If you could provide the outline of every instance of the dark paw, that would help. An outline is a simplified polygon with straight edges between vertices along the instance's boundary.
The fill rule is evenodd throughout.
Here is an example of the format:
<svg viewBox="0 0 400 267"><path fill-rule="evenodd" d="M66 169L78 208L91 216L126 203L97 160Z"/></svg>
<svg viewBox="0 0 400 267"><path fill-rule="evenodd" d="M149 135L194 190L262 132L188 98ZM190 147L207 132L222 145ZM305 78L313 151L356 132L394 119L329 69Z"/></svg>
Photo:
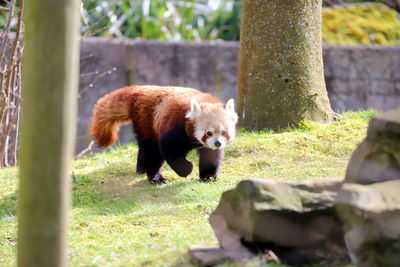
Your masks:
<svg viewBox="0 0 400 267"><path fill-rule="evenodd" d="M214 175L207 175L209 176L200 177L200 181L203 182L213 182L217 181L217 177Z"/></svg>
<svg viewBox="0 0 400 267"><path fill-rule="evenodd" d="M145 170L140 168L137 168L136 170L136 174L139 174L140 175L145 173Z"/></svg>
<svg viewBox="0 0 400 267"><path fill-rule="evenodd" d="M172 164L171 165L172 169L181 177L186 177L192 172L193 168L193 164L185 159L180 159L182 160L177 160Z"/></svg>
<svg viewBox="0 0 400 267"><path fill-rule="evenodd" d="M140 165L142 164L137 163L136 168L136 174L144 174L146 172L144 166Z"/></svg>
<svg viewBox="0 0 400 267"><path fill-rule="evenodd" d="M156 174L156 175L150 178L148 178L149 182L154 185L156 185L165 184L169 182L168 180L164 178L161 174Z"/></svg>

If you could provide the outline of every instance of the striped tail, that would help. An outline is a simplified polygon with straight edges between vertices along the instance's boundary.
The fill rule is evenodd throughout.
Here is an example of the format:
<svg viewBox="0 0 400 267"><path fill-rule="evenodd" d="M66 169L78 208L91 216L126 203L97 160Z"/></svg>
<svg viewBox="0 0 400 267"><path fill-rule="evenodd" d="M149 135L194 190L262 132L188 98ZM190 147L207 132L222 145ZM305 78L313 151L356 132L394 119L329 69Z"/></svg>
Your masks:
<svg viewBox="0 0 400 267"><path fill-rule="evenodd" d="M104 96L98 100L93 110L93 113L91 129L91 134L95 141L98 146L104 148L113 145L118 139L118 133L121 125L130 121L129 110L130 110L131 96L128 88L122 88Z"/></svg>

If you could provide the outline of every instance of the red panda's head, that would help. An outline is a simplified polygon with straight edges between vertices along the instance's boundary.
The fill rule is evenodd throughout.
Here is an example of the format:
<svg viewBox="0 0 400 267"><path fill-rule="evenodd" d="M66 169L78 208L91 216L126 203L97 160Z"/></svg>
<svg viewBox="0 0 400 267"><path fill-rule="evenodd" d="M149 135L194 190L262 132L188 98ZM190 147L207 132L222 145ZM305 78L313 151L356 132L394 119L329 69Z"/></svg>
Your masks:
<svg viewBox="0 0 400 267"><path fill-rule="evenodd" d="M232 99L228 100L226 104L218 103L211 103L205 102L199 104L196 99L192 99L190 110L186 115L186 117L194 122L194 137L203 145L213 149L223 149L228 144L234 140L235 136L236 124L238 120L238 117L234 109L234 100Z"/></svg>

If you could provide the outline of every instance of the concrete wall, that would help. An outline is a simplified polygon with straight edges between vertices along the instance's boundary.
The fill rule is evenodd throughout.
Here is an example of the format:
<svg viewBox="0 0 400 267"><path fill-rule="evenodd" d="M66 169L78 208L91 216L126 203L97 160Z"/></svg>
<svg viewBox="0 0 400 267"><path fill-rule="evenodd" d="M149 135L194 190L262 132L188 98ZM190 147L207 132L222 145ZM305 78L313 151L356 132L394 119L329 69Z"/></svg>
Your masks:
<svg viewBox="0 0 400 267"><path fill-rule="evenodd" d="M98 98L115 89L126 85L137 84L174 85L193 87L213 93L224 101L231 97L236 97L236 77L238 65L238 58L239 44L235 42L209 42L199 43L189 42L185 43L171 42L143 41L122 40L118 39L109 40L98 38L87 38L82 41L81 54L81 78L80 87L82 91L79 101L79 114L77 151L84 149L90 141L88 133L92 109ZM324 51L325 76L329 97L334 110L338 111L371 107L380 110L385 110L400 106L400 47L373 47L325 46ZM122 131L120 137L121 142L129 142L133 137L130 132L130 127L125 127ZM98 75L111 70L111 73L104 76L89 86ZM94 71L100 73L91 75Z"/></svg>
<svg viewBox="0 0 400 267"><path fill-rule="evenodd" d="M364 109L369 108L385 111L394 108L400 107L400 47L356 46L324 46L324 53L325 79L332 108L336 111Z"/></svg>

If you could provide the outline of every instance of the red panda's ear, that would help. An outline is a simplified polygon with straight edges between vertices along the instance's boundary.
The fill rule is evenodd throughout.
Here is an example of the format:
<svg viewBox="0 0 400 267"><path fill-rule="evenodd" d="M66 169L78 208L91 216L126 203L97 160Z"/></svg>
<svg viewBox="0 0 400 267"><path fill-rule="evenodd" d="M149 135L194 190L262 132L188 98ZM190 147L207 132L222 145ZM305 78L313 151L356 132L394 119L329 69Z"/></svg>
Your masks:
<svg viewBox="0 0 400 267"><path fill-rule="evenodd" d="M235 112L234 107L234 99L232 98L228 100L225 106L226 111L230 113L233 112Z"/></svg>
<svg viewBox="0 0 400 267"><path fill-rule="evenodd" d="M200 116L201 112L201 108L199 104L196 99L193 98L191 101L190 107L190 111L188 112L187 113L185 117L190 119L194 119Z"/></svg>
<svg viewBox="0 0 400 267"><path fill-rule="evenodd" d="M235 113L234 104L234 99L232 98L228 100L225 106L225 110L230 114L235 124L238 120L238 116L236 112Z"/></svg>

